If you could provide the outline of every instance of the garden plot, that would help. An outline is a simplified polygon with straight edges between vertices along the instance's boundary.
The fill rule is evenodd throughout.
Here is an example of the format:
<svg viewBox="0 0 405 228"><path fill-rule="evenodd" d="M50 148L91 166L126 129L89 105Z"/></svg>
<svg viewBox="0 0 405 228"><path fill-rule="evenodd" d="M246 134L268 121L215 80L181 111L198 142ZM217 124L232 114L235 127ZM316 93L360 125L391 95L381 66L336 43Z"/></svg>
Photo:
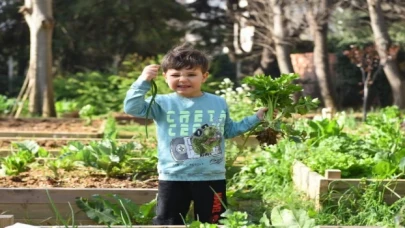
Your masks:
<svg viewBox="0 0 405 228"><path fill-rule="evenodd" d="M302 162L296 161L293 166L292 175L293 182L297 189L302 191L306 194L308 198L315 200L315 204L318 208L321 207L324 200L337 200L349 190L354 187L358 187L363 184L372 183L380 184L380 188L384 192L383 201L390 205L401 198L405 196L405 179L387 180L369 179L341 178L341 171L336 169L326 170L325 176L313 171Z"/></svg>
<svg viewBox="0 0 405 228"><path fill-rule="evenodd" d="M0 137L37 137L66 138L99 138L103 136L105 121L103 120L93 120L89 122L81 119L77 119L73 118L69 119L65 118L20 118L16 119L12 118L0 118Z"/></svg>
<svg viewBox="0 0 405 228"><path fill-rule="evenodd" d="M127 198L138 204L149 202L156 197L157 178L156 167L157 160L153 155L156 149L145 145L132 142L120 143L114 140L105 139L103 140L93 141L87 145L82 142L75 141L69 146L70 150L64 152L56 158L42 148L36 150L36 154L32 151L23 149L3 158L0 170L4 175L0 177L0 214L13 214L17 221L32 224L57 224L50 202L46 194L47 189L60 214L65 218L72 216L69 203L73 206L74 218L77 224L94 224L83 211L78 213L79 209L75 204L76 197L82 197L86 198L95 194L117 194L121 197Z"/></svg>
<svg viewBox="0 0 405 228"><path fill-rule="evenodd" d="M92 195L97 194L103 196L110 194L116 194L121 197L129 199L139 205L149 202L155 198L157 193L157 189L150 189L128 188L124 189L116 188L107 189L83 188L38 188L34 189L24 188L17 188L13 189L7 188L0 188L0 214L14 215L14 221L17 222L35 225L51 225L60 224L60 220L56 217L51 205L51 199L55 207L63 219L66 220L73 218L72 213L73 210L75 224L80 225L80 224L85 225L96 224L93 220L89 219L87 215L79 209L75 202L77 197L90 198ZM70 208L69 204L71 205L72 209Z"/></svg>

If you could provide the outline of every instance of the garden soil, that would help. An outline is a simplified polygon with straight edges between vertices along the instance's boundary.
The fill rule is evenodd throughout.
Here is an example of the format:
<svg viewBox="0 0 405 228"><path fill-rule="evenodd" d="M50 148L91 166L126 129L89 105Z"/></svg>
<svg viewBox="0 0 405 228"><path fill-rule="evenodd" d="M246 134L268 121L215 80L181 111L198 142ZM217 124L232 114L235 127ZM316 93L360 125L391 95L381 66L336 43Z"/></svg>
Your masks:
<svg viewBox="0 0 405 228"><path fill-rule="evenodd" d="M119 178L107 177L105 175L90 168L83 167L79 169L70 171L58 170L58 175L56 176L52 171L47 168L37 169L39 168L32 169L15 176L0 176L0 187L3 188L50 188L55 187L78 188L157 188L157 176L155 176L134 180L132 176L128 176Z"/></svg>
<svg viewBox="0 0 405 228"><path fill-rule="evenodd" d="M109 177L97 170L92 168L82 167L75 170L67 171L60 169L55 173L45 166L47 160L40 160L39 167L33 167L27 171L15 176L0 176L0 187L5 188L16 188L20 187L27 188L45 188L56 187L79 188L157 188L157 176L139 177L128 176L117 178ZM83 132L94 133L99 132L102 120L93 120L90 125L86 125L83 119L42 119L38 118L24 119L0 118L0 132L22 132L26 131L51 132ZM34 140L42 147L48 150L60 148L73 139L62 140L57 138L56 140L36 138ZM0 138L0 149L6 149L11 147L11 142L22 140Z"/></svg>
<svg viewBox="0 0 405 228"><path fill-rule="evenodd" d="M91 123L87 125L84 120L72 118L70 119L46 118L47 119L37 118L22 118L18 119L10 118L0 118L0 132L22 132L27 131L34 132L32 131L45 132L79 132L96 133L100 130L103 120L95 120L91 121Z"/></svg>

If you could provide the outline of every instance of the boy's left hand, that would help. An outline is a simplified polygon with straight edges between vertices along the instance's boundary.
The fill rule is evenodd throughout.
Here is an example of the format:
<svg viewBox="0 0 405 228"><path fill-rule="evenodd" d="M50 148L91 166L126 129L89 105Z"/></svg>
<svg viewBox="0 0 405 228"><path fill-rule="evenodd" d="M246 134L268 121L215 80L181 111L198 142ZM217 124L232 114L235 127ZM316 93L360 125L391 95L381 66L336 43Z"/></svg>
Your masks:
<svg viewBox="0 0 405 228"><path fill-rule="evenodd" d="M268 108L262 107L264 108L261 108L258 110L256 114L259 119L262 120L264 119L265 115L266 111L267 113Z"/></svg>

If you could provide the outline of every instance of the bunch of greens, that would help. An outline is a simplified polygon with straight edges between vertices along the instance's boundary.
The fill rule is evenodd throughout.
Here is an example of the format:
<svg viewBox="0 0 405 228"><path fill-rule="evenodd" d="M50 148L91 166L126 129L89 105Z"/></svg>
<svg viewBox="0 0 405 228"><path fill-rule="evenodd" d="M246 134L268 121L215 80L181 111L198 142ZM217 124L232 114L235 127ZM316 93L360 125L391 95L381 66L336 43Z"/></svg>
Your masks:
<svg viewBox="0 0 405 228"><path fill-rule="evenodd" d="M298 92L302 91L302 87L294 82L300 77L296 74L290 73L292 74L283 74L277 78L272 78L271 76L261 75L256 75L252 77L247 77L242 81L253 88L250 92L250 96L256 103L259 106L269 108L264 118L264 125L267 130L272 129L275 131L288 135L293 135L292 127L282 121L283 119L292 117L292 114L300 114L302 115L307 113L311 110L316 108L319 102L318 99L314 99L304 96L300 97L297 101L294 101L294 94ZM273 134L270 132L264 137L266 142L267 138Z"/></svg>
<svg viewBox="0 0 405 228"><path fill-rule="evenodd" d="M298 92L302 91L302 87L293 82L300 77L296 74L290 73L292 74L283 74L277 78L272 78L271 76L259 75L244 78L243 82L255 89L250 90L250 95L260 106L269 108L265 117L265 121L271 123L284 117L291 117L292 114L297 113L302 115L307 113L312 109L316 108L318 104L318 99L311 100L309 97L302 97L296 102L294 102L293 95ZM277 109L277 116L273 115Z"/></svg>

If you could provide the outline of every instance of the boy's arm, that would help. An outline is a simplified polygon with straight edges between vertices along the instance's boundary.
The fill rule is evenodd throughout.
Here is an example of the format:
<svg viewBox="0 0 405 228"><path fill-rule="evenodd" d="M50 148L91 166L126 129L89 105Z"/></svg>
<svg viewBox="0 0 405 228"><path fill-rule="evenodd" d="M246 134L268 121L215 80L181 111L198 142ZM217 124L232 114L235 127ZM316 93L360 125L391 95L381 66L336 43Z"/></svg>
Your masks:
<svg viewBox="0 0 405 228"><path fill-rule="evenodd" d="M127 91L126 96L124 100L124 112L131 115L139 117L146 117L147 110L149 106L150 100L146 101L145 100L145 95L149 90L151 87L151 83L148 81L141 79L143 78L138 78L131 86L129 90ZM148 119L150 117L154 118L155 116L155 105L152 105L152 107L148 115Z"/></svg>
<svg viewBox="0 0 405 228"><path fill-rule="evenodd" d="M261 121L257 114L252 115L245 118L238 122L234 122L229 116L229 112L230 111L226 110L226 117L224 133L224 137L227 138L232 138L236 136L240 135L248 131L254 127L261 122Z"/></svg>

